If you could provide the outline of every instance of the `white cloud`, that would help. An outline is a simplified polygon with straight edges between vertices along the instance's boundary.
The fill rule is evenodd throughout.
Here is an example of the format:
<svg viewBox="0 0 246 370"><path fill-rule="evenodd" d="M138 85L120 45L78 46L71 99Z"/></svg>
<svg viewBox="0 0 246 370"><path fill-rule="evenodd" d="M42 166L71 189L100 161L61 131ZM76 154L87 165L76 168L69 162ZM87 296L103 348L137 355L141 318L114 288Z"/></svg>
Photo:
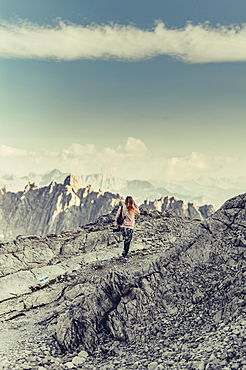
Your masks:
<svg viewBox="0 0 246 370"><path fill-rule="evenodd" d="M177 29L168 29L163 22L158 21L152 29L141 29L133 25L121 25L112 23L99 25L95 24L84 26L57 19L54 26L47 25L43 26L27 21L8 22L0 19L0 57L4 58L47 59L59 60L98 59L112 59L134 61L150 58L160 55L169 55L189 63L230 62L246 61L246 24L225 26L219 25L215 27L210 26L208 22L196 25L189 23L183 28Z"/></svg>
<svg viewBox="0 0 246 370"><path fill-rule="evenodd" d="M89 144L83 146L77 143L73 143L70 147L61 151L60 157L63 162L72 161L76 160L76 161L80 160L84 162L89 161L89 162L100 159L101 163L107 161L112 161L112 159L119 160L124 160L128 158L141 158L148 154L148 150L145 144L141 140L129 137L124 147L119 146L115 149L110 148L108 147L104 148L101 152L96 149L95 145Z"/></svg>
<svg viewBox="0 0 246 370"><path fill-rule="evenodd" d="M134 169L139 171L141 162L147 158L149 154L149 152L146 146L141 140L131 137L129 137L124 146L119 146L115 149L107 147L99 151L94 145L88 144L84 146L76 143L74 143L67 149L63 149L60 155L61 165L68 171L75 173L84 173L89 174L95 172L102 172L113 173L117 175L123 174L122 176L129 174Z"/></svg>
<svg viewBox="0 0 246 370"><path fill-rule="evenodd" d="M43 149L36 151L32 151L28 153L30 156L37 157L37 156L42 157L54 157L54 158L59 156L59 153L54 151L51 151L47 149Z"/></svg>
<svg viewBox="0 0 246 370"><path fill-rule="evenodd" d="M176 181L195 178L204 175L212 176L219 173L222 174L235 166L235 161L230 158L216 157L210 158L201 153L192 152L191 154L184 156L163 157L153 155L142 141L133 137L129 137L124 144L114 148L107 147L99 150L93 145L89 144L84 146L74 143L67 149L63 149L59 157L61 162L58 166L61 170L78 174L107 173L119 177L123 177L127 179L139 179L172 180Z"/></svg>
<svg viewBox="0 0 246 370"><path fill-rule="evenodd" d="M84 146L76 143L74 143L67 149L63 149L62 153L61 154L61 158L64 162L65 161L68 159L77 159L82 157L83 158L92 156L96 154L96 149L94 145L88 144Z"/></svg>
<svg viewBox="0 0 246 370"><path fill-rule="evenodd" d="M134 137L129 137L123 151L123 154L127 156L135 156L139 158L143 157L148 154L148 150L146 146L141 140L133 138Z"/></svg>
<svg viewBox="0 0 246 370"><path fill-rule="evenodd" d="M11 158L18 157L22 157L27 155L27 151L23 149L19 149L4 145L0 145L0 157L7 157Z"/></svg>
<svg viewBox="0 0 246 370"><path fill-rule="evenodd" d="M194 152L184 157L173 157L168 159L164 165L164 174L169 178L176 179L180 178L181 179L193 177L194 175L203 173L206 171L210 170L210 166L207 161L206 157L202 154L199 154Z"/></svg>
<svg viewBox="0 0 246 370"><path fill-rule="evenodd" d="M214 157L208 157L201 153L193 153L183 156L174 156L170 157L162 156L156 156L148 150L144 142L139 139L130 136L122 145L114 148L106 147L99 150L94 144L90 144L82 145L78 143L74 143L58 152L45 149L36 151L29 152L24 149L17 149L4 145L0 145L0 164L1 170L7 173L13 173L18 176L26 175L30 172L42 173L57 168L63 172L69 172L75 174L107 173L112 175L130 180L137 179L159 181L182 181L200 177L201 175L217 177L231 177L246 176L246 158L237 159L228 157L226 158L220 156Z"/></svg>

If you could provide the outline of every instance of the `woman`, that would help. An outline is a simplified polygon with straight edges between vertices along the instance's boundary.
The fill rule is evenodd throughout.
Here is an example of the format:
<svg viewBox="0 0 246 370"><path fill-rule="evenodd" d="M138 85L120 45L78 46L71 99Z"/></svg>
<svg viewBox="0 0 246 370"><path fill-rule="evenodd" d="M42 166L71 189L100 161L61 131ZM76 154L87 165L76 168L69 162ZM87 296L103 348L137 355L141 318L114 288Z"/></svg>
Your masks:
<svg viewBox="0 0 246 370"><path fill-rule="evenodd" d="M124 258L124 262L128 262L129 261L128 254L129 249L131 240L132 239L133 229L135 221L135 215L141 214L138 208L138 207L131 196L127 196L125 200L125 204L122 209L122 215L124 218L123 224L117 226L120 226L120 230L122 233L124 240L124 249L122 255ZM116 223L121 211L121 207L119 207L115 219Z"/></svg>

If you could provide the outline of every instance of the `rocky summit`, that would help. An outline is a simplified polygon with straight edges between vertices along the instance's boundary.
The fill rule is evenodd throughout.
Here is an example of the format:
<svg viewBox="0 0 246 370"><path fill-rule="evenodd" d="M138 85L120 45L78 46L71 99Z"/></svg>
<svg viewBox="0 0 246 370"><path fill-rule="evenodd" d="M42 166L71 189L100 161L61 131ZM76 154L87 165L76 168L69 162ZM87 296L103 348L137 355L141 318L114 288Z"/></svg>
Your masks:
<svg viewBox="0 0 246 370"><path fill-rule="evenodd" d="M100 216L95 222L60 233L41 237L35 236L23 237L1 244L0 249L1 276L0 281L0 332L0 363L3 370L32 369L122 369L155 370L166 369L193 369L197 370L224 369L246 369L246 301L245 297L246 267L246 193L229 200L206 220L200 221L177 216L173 210L159 211L141 207L141 214L137 217L131 248L130 262L123 263L121 255L123 245L121 233L114 230L114 219L117 207L109 214Z"/></svg>

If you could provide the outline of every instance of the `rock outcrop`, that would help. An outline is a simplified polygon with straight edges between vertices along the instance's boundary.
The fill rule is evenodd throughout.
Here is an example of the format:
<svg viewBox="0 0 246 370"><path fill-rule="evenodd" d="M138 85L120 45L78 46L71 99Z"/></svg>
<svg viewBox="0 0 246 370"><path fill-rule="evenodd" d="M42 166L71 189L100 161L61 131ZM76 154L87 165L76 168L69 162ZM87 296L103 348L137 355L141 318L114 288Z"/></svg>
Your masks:
<svg viewBox="0 0 246 370"><path fill-rule="evenodd" d="M168 210L174 210L177 215L183 217L189 217L193 219L196 218L203 220L209 217L215 212L215 208L211 205L198 206L196 203L192 202L192 203L177 199L176 197L164 196L159 199L154 201L145 200L143 205L149 208L149 209L161 211Z"/></svg>
<svg viewBox="0 0 246 370"><path fill-rule="evenodd" d="M95 193L90 185L84 188L81 187L79 183L74 177L70 175L65 179L64 184L58 184L53 182L48 186L40 188L34 183L32 184L28 183L23 192L14 193L6 191L6 187L1 190L0 197L0 234L3 239L14 238L18 235L39 235L43 236L52 233L58 233L63 230L68 229L95 221L100 215L111 212L115 205L119 204L123 199L120 195L101 191Z"/></svg>

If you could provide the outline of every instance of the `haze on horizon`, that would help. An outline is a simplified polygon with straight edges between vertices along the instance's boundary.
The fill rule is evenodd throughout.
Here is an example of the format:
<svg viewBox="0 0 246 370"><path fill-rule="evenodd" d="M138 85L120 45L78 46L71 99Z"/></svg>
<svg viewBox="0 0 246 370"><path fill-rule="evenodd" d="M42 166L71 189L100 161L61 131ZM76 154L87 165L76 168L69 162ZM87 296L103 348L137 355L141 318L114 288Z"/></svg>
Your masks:
<svg viewBox="0 0 246 370"><path fill-rule="evenodd" d="M217 0L204 2L195 0L175 0L171 2L139 0L123 2L91 0L67 2L58 0L37 2L10 0L0 4L0 69L1 73L0 104L1 139L0 144L0 171L22 176L31 172L42 173L57 168L61 171L77 174L107 173L120 178L148 180L182 181L202 176L235 178L246 175L245 142L246 133L245 114L246 75L245 71L246 53L246 27L245 22L246 4L241 1Z"/></svg>

